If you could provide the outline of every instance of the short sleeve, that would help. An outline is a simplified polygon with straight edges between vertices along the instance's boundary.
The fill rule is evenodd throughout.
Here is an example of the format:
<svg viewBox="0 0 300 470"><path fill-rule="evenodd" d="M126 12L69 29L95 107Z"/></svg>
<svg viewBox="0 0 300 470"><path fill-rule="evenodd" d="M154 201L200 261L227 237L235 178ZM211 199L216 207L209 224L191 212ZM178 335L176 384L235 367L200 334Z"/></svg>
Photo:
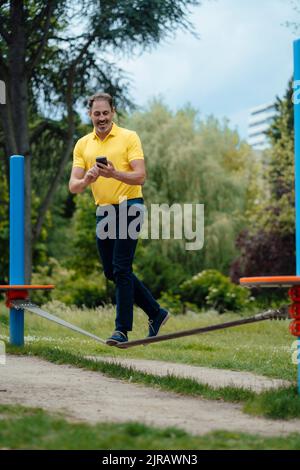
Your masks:
<svg viewBox="0 0 300 470"><path fill-rule="evenodd" d="M144 156L141 142L139 137L136 132L132 132L129 138L128 147L128 161L130 162L137 159L144 159Z"/></svg>
<svg viewBox="0 0 300 470"><path fill-rule="evenodd" d="M81 168L86 169L85 161L83 155L82 149L82 145L81 138L76 144L74 148L73 155L73 167L77 167Z"/></svg>

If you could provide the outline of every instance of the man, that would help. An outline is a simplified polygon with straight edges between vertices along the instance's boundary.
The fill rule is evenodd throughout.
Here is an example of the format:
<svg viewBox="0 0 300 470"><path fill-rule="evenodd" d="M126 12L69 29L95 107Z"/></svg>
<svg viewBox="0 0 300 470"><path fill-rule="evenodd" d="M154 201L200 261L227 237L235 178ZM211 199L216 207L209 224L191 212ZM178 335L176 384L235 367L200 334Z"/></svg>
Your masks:
<svg viewBox="0 0 300 470"><path fill-rule="evenodd" d="M168 312L160 307L149 291L137 277L132 273L132 265L137 244L137 236L131 235L129 227L133 219L132 215L132 208L141 206L143 199L141 186L145 183L146 175L143 152L139 137L135 132L119 127L113 122L115 111L112 98L108 93L96 93L88 99L89 115L95 130L78 140L74 148L73 167L69 184L69 188L72 193L81 193L90 184L97 207L97 227L96 236L98 252L102 261L105 276L116 284L116 313L115 330L106 343L110 345L128 341L128 331L132 331L133 315L133 304L135 303L145 311L149 318L149 336L156 336L160 328L169 318ZM104 214L115 213L114 229L107 234L104 230L106 220ZM124 221L121 217L124 212L124 206L126 214L126 236L120 233L120 228ZM95 163L98 156L107 156L107 164Z"/></svg>

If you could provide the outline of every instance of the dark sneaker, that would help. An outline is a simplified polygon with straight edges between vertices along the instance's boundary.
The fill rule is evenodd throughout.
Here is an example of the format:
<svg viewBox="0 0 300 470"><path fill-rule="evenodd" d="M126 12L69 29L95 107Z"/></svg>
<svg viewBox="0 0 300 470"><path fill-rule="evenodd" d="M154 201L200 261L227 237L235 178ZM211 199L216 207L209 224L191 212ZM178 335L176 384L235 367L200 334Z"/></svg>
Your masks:
<svg viewBox="0 0 300 470"><path fill-rule="evenodd" d="M127 334L124 333L120 331L114 331L114 333L106 340L106 344L112 346L113 346L119 343L123 343L128 341L128 339Z"/></svg>
<svg viewBox="0 0 300 470"><path fill-rule="evenodd" d="M152 337L157 336L161 326L165 324L170 317L169 312L162 308L160 308L159 312L156 318L149 320L149 332L148 337Z"/></svg>

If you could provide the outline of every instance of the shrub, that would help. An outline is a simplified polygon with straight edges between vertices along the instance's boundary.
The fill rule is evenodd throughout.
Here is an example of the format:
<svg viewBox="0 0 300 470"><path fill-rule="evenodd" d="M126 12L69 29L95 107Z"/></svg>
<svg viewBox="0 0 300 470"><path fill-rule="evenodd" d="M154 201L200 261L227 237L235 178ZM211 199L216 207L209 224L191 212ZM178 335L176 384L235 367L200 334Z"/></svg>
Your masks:
<svg viewBox="0 0 300 470"><path fill-rule="evenodd" d="M271 231L260 230L253 234L246 230L242 231L236 241L237 248L240 250L240 255L231 265L230 272L230 276L233 281L238 282L239 277L250 276L264 276L287 275L294 273L296 269L295 262L295 233L289 234L280 233L274 229Z"/></svg>
<svg viewBox="0 0 300 470"><path fill-rule="evenodd" d="M84 306L91 308L111 302L111 299L107 291L105 278L101 273L93 272L88 275L83 275L73 270L69 270L61 266L56 259L50 258L47 266L39 267L32 277L33 284L54 284L55 288L53 292L41 291L36 291L32 296L32 301L42 304L50 300L50 296L54 300L58 300L68 305Z"/></svg>
<svg viewBox="0 0 300 470"><path fill-rule="evenodd" d="M182 263L172 262L169 257L169 253L164 251L167 247L165 239L162 243L147 243L143 240L140 240L138 244L134 264L134 271L140 279L151 291L155 298L158 298L164 292L171 291L173 286L177 286L186 279L187 275L185 271Z"/></svg>
<svg viewBox="0 0 300 470"><path fill-rule="evenodd" d="M242 310L250 305L252 298L251 298L248 290L232 283L229 278L218 271L213 269L209 270L205 270L197 274L190 279L181 284L180 289L181 300L196 304L199 308L214 308L220 313L227 311L235 311Z"/></svg>
<svg viewBox="0 0 300 470"><path fill-rule="evenodd" d="M185 313L185 305L182 301L180 297L180 295L169 293L171 292L163 292L161 296L158 301L161 306L165 308L171 313L174 315L178 314L182 314Z"/></svg>

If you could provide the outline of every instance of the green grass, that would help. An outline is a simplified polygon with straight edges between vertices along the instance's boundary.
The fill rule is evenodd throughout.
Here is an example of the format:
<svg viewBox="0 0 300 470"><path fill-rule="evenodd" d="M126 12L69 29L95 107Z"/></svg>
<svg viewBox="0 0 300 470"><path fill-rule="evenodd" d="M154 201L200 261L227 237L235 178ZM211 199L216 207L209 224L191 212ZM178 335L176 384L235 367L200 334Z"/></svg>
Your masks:
<svg viewBox="0 0 300 470"><path fill-rule="evenodd" d="M219 431L199 436L193 436L183 431L173 428L160 429L132 422L122 424L100 423L96 425L91 425L80 423L69 422L59 415L51 415L42 410L17 406L0 405L0 449L9 449L76 450L80 449L91 450L135 450L140 449L144 450L153 449L157 450L174 449L221 450L219 449L234 450L238 449L257 450L263 449L272 450L300 450L300 434L296 433L283 437L265 438L248 434Z"/></svg>
<svg viewBox="0 0 300 470"><path fill-rule="evenodd" d="M269 418L284 419L288 419L300 417L300 397L297 390L297 387L292 387L288 388L280 389L273 391L266 391L259 394L255 395L245 403L244 410L245 412L256 415L262 415Z"/></svg>
<svg viewBox="0 0 300 470"><path fill-rule="evenodd" d="M60 347L75 354L90 355L105 355L117 357L140 358L175 362L192 365L252 372L270 377L296 381L297 366L291 362L291 345L295 339L290 334L288 328L289 321L267 321L204 334L150 345L146 347L142 346L123 351L103 345L48 321L26 313L26 344L36 344ZM92 310L67 307L57 301L45 305L45 309L103 338L109 336L114 328L114 321L115 315L114 308L110 307ZM231 320L238 318L237 314L225 314L221 316L212 311L201 314L192 314L173 316L164 328L163 333L194 328ZM134 331L130 335L130 339L145 337L147 330L146 316L138 309L135 313ZM0 309L0 333L8 335L7 318L7 309L2 305Z"/></svg>

